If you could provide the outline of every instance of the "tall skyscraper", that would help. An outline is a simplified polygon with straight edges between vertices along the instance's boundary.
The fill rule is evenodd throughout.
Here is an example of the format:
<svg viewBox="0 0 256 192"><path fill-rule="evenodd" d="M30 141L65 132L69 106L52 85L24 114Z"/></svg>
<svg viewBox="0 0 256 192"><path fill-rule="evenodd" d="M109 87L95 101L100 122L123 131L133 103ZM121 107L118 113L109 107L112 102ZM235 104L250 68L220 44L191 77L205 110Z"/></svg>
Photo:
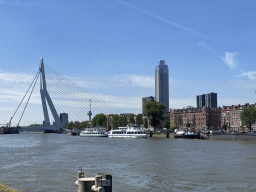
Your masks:
<svg viewBox="0 0 256 192"><path fill-rule="evenodd" d="M159 102L166 106L164 112L169 112L169 78L168 65L165 65L165 61L160 59L158 65L156 65L155 74L155 101L158 102Z"/></svg>
<svg viewBox="0 0 256 192"><path fill-rule="evenodd" d="M209 107L208 106L213 108L217 108L217 93L215 93L211 92L211 93L201 95L197 95L196 98L196 102L197 108L200 108L205 106Z"/></svg>

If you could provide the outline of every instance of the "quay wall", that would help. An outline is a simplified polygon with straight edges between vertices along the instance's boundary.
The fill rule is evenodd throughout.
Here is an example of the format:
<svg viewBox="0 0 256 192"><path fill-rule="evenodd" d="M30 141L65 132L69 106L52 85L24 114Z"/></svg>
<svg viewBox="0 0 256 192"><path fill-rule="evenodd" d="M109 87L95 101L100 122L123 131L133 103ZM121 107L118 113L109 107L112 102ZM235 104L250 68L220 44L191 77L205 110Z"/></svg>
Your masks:
<svg viewBox="0 0 256 192"><path fill-rule="evenodd" d="M0 127L0 134L19 134L19 132L16 127Z"/></svg>
<svg viewBox="0 0 256 192"><path fill-rule="evenodd" d="M206 139L213 140L255 140L256 142L256 135L254 134L215 134L213 135L209 135L209 138L207 138L207 135L204 135L205 140Z"/></svg>

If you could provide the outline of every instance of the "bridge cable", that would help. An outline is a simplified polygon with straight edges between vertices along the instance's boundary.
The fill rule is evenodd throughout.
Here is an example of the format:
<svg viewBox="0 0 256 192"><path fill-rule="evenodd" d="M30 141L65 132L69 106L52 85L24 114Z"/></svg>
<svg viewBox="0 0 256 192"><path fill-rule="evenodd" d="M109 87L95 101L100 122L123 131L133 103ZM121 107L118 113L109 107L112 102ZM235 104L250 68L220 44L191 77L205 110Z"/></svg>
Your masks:
<svg viewBox="0 0 256 192"><path fill-rule="evenodd" d="M41 71L38 71L32 82L29 87L23 98L17 108L10 120L9 125L9 127L14 116L18 110L20 106L27 94L35 80L37 76L40 72Z"/></svg>
<svg viewBox="0 0 256 192"><path fill-rule="evenodd" d="M51 70L50 72L54 71L56 75L54 77L50 77L50 79L54 81L58 81L60 79L64 80L64 82L62 81L61 83L65 85L70 85L64 87L71 87L79 89L79 91L83 92L87 92L87 94L85 95L79 95L75 92L71 92L74 94L70 94L73 96L78 95L79 98L81 98L81 97L85 99L92 99L92 97L95 102L96 100L96 103L94 103L96 109L101 108L102 111L102 107L111 108L113 109L113 106L112 106L106 102L102 101L102 99L98 99L100 98L96 96L84 89L79 86L78 86L69 79L67 78L63 78L63 75L59 75L58 72L56 73L55 70ZM60 86L57 87L60 88ZM64 92L67 93L67 91ZM89 97L87 96L88 94L89 96ZM49 68L51 69L50 66ZM116 107L115 110L116 112ZM47 74L49 74L48 72ZM119 111L118 109L117 111ZM99 104L100 103L102 104ZM105 113L105 110L104 111Z"/></svg>
<svg viewBox="0 0 256 192"><path fill-rule="evenodd" d="M19 124L22 118L26 108L31 96L37 81L39 76L39 71L36 76L37 76L36 79L36 80L30 94L24 109L20 119L17 125L18 127L19 125Z"/></svg>

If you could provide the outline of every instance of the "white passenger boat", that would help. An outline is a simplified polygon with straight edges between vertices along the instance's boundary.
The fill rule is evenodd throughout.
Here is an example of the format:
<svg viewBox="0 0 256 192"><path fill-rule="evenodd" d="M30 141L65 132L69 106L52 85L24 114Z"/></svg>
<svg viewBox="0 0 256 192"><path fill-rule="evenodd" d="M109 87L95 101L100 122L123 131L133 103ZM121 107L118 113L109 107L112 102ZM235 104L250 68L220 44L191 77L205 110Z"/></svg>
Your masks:
<svg viewBox="0 0 256 192"><path fill-rule="evenodd" d="M108 137L114 137L131 138L147 138L147 135L144 130L140 130L139 126L138 125L130 124L131 125L127 125L127 127L118 127L118 130L112 130L108 133Z"/></svg>
<svg viewBox="0 0 256 192"><path fill-rule="evenodd" d="M94 137L107 137L108 135L108 133L104 130L102 129L104 128L96 127L94 128L87 128L79 134L81 135L79 136Z"/></svg>

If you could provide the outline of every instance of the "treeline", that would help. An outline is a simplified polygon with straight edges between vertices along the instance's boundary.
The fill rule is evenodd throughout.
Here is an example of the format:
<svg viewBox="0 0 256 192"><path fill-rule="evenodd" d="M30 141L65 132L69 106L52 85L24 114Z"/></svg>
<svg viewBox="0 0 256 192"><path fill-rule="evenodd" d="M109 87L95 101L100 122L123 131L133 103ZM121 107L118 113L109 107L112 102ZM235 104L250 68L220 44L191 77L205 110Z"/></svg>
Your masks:
<svg viewBox="0 0 256 192"><path fill-rule="evenodd" d="M92 120L91 124L90 125L89 121L82 121L84 122L74 121L76 122L71 121L66 127L67 129L71 129L75 128L80 129L91 127L100 126L109 129L109 130L113 128L113 129L117 129L119 127L126 127L128 123L129 124L136 124L140 126L140 125L144 123L142 118L142 114L138 114L135 119L135 115L134 114L130 114L128 117L124 115L119 116L118 114L112 114L108 116L111 118L107 119L107 116L102 113L103 114L97 114Z"/></svg>
<svg viewBox="0 0 256 192"><path fill-rule="evenodd" d="M127 119L127 116L120 116L116 114L112 114L111 117L111 123L113 127L113 129L117 129L119 127L126 127L128 123L129 124L137 124L139 126L144 123L142 118L142 114L138 114L135 119L135 115L134 114L130 114Z"/></svg>

